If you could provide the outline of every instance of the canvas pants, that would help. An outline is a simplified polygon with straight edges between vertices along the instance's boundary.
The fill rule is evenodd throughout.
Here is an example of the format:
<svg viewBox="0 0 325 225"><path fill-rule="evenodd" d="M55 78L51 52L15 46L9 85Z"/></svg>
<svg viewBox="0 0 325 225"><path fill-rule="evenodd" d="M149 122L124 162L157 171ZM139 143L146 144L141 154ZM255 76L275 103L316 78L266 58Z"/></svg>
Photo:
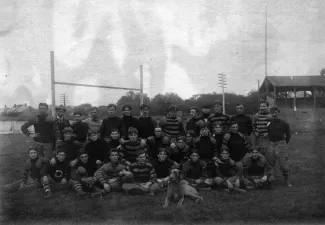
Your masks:
<svg viewBox="0 0 325 225"><path fill-rule="evenodd" d="M288 178L289 173L288 158L288 149L287 144L284 140L282 141L274 142L270 141L269 143L269 147L268 148L265 156L266 156L268 167L268 175L270 176L274 176L276 169L276 163L278 162L280 166L280 169L282 173L285 178Z"/></svg>

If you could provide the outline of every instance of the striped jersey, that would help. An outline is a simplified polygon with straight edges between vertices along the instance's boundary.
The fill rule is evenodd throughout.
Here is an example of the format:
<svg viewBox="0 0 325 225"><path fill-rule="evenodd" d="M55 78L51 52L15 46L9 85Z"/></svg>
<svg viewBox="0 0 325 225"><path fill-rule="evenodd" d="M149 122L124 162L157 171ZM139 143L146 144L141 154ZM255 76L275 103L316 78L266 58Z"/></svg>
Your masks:
<svg viewBox="0 0 325 225"><path fill-rule="evenodd" d="M164 134L169 137L176 137L180 135L184 135L184 131L182 119L175 117L177 118L167 118L163 120L159 123L161 127Z"/></svg>
<svg viewBox="0 0 325 225"><path fill-rule="evenodd" d="M120 178L119 173L120 172L126 168L127 167L123 164L119 162L115 163L109 162L105 164L95 173L96 178L98 179L101 184L103 184L107 183L107 179L118 179Z"/></svg>
<svg viewBox="0 0 325 225"><path fill-rule="evenodd" d="M134 182L139 183L145 183L151 181L149 182L155 183L157 178L157 176L154 168L152 164L147 162L143 164L141 164L137 162L135 162L128 166L127 169L128 171L132 172L132 173L134 177Z"/></svg>
<svg viewBox="0 0 325 225"><path fill-rule="evenodd" d="M210 125L210 131L218 124L216 123L220 123L220 124L222 128L222 132L224 133L228 130L228 126L230 118L228 115L220 113L216 113L212 115L208 118L208 121Z"/></svg>
<svg viewBox="0 0 325 225"><path fill-rule="evenodd" d="M257 132L259 137L267 137L268 135L268 130L267 125L269 121L270 123L271 117L271 116L269 112L268 111L266 112L261 113L263 112L256 113L253 117L252 124L252 128L254 133Z"/></svg>
<svg viewBox="0 0 325 225"><path fill-rule="evenodd" d="M120 157L123 158L129 162L132 163L136 162L136 159L140 151L141 152L147 152L147 150L146 146L142 146L141 143L141 139L139 139L135 142L127 141L121 146L120 153Z"/></svg>
<svg viewBox="0 0 325 225"><path fill-rule="evenodd" d="M88 118L85 120L83 121L88 124L89 130L88 128L88 132L90 131L94 131L98 133L99 133L101 125L102 125L102 120L99 119L94 121L92 118Z"/></svg>

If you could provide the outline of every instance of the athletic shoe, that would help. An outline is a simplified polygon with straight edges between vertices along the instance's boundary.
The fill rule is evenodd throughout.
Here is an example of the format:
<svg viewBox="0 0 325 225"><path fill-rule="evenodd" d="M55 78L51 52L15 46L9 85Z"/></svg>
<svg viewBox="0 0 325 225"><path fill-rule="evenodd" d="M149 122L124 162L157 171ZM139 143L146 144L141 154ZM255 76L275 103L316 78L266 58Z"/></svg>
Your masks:
<svg viewBox="0 0 325 225"><path fill-rule="evenodd" d="M53 196L51 191L49 191L45 193L45 199L48 199L52 197Z"/></svg>

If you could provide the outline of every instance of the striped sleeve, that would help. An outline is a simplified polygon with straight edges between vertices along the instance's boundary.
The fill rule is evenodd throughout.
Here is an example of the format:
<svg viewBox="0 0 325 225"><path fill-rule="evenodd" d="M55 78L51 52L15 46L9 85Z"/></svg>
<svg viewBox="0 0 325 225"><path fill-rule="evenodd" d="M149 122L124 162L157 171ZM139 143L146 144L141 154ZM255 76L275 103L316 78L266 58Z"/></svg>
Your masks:
<svg viewBox="0 0 325 225"><path fill-rule="evenodd" d="M103 184L107 184L107 181L105 179L105 175L107 172L108 171L107 164L103 165L100 169L99 168L95 174L96 179L102 184L105 185Z"/></svg>

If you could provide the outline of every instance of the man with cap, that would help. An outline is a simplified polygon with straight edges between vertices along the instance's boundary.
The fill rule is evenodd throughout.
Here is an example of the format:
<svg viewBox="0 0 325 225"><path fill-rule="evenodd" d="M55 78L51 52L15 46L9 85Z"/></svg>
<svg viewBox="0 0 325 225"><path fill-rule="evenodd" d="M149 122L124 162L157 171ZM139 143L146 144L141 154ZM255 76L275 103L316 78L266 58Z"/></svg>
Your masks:
<svg viewBox="0 0 325 225"><path fill-rule="evenodd" d="M46 161L43 157L39 156L39 149L40 145L33 144L29 147L28 152L29 159L26 162L24 171L22 179L10 184L5 185L4 191L13 192L23 189L28 188L37 187L41 186L41 175L43 172L46 162Z"/></svg>
<svg viewBox="0 0 325 225"><path fill-rule="evenodd" d="M270 109L270 112L272 117L271 121L267 124L267 128L269 141L269 145L265 155L269 166L268 171L270 175L270 181L274 180L274 176L276 164L277 160L279 162L281 170L285 180L288 187L292 187L292 186L289 180L289 176L288 155L288 148L287 144L289 143L291 137L290 126L287 122L279 118L280 109L276 105Z"/></svg>
<svg viewBox="0 0 325 225"><path fill-rule="evenodd" d="M54 123L55 119L50 115L48 115L48 105L45 103L40 103L38 109L39 113L40 114L35 117L32 118L25 123L21 126L21 131L26 135L33 138L33 140L36 144L40 146L39 149L40 150L39 154L46 159L48 159L52 158L53 154L53 139L54 133L53 135ZM28 128L33 125L36 133L32 134L31 134L28 129Z"/></svg>
<svg viewBox="0 0 325 225"><path fill-rule="evenodd" d="M65 119L64 116L66 109L63 105L61 105L55 108L56 110L57 116L54 125L55 145L56 145L55 148L56 149L60 143L64 140L63 129L66 127L70 127L70 123L69 120Z"/></svg>
<svg viewBox="0 0 325 225"><path fill-rule="evenodd" d="M89 128L88 124L83 121L82 120L82 114L80 111L76 111L73 113L74 117L74 122L71 126L73 130L74 135L74 139L80 143L78 144L82 147L84 147L86 143L87 139L88 132Z"/></svg>
<svg viewBox="0 0 325 225"><path fill-rule="evenodd" d="M210 130L214 130L213 129L218 122L220 122L222 127L222 133L224 133L228 130L228 126L230 118L228 115L222 113L222 105L221 101L217 100L216 99L214 106L214 114L209 117L208 119L210 126Z"/></svg>

